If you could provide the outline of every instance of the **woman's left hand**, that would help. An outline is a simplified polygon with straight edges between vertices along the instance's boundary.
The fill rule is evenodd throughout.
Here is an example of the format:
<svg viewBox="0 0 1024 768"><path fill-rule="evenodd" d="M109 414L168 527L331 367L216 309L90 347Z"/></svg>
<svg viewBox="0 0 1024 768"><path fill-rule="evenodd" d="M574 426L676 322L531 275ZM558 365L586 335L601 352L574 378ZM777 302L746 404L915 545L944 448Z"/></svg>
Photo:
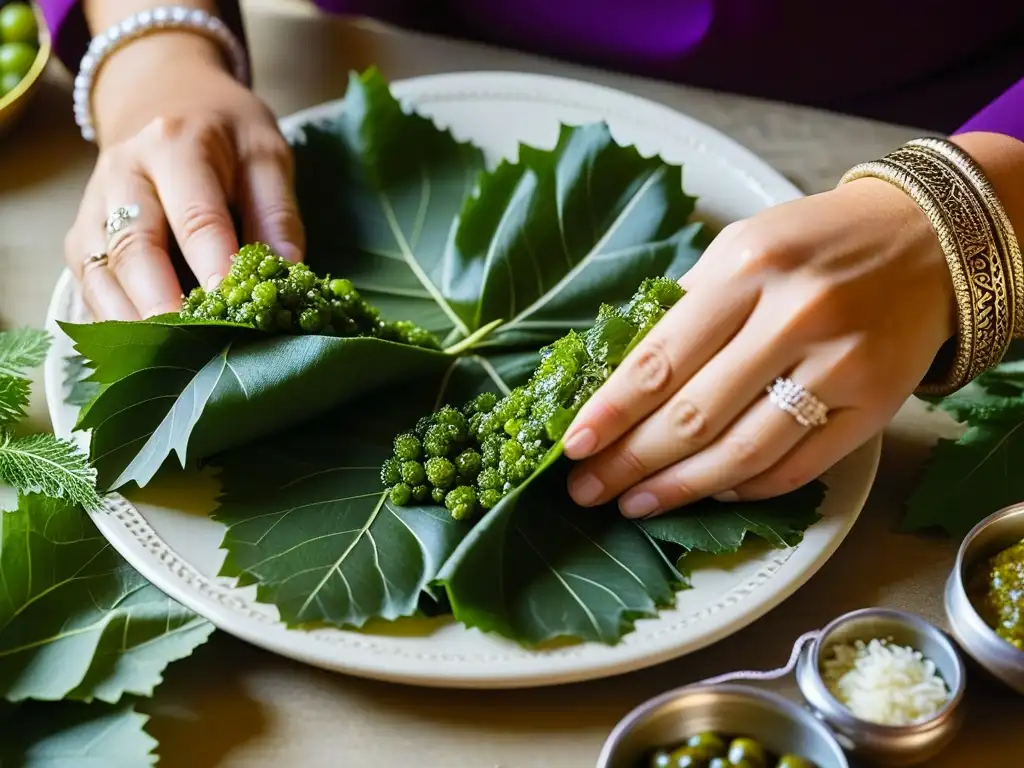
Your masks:
<svg viewBox="0 0 1024 768"><path fill-rule="evenodd" d="M955 334L956 307L951 278L936 235L926 217L908 196L883 181L866 179L770 209L724 229L694 268L679 281L688 293L652 330L580 412L564 439L566 456L581 461L570 475L570 494L579 505L594 506L618 498L622 513L631 519L656 515L710 496L725 501L773 497L807 484L882 429L925 376L940 346ZM825 426L808 428L769 401L765 389L778 377L790 377L830 408Z"/></svg>

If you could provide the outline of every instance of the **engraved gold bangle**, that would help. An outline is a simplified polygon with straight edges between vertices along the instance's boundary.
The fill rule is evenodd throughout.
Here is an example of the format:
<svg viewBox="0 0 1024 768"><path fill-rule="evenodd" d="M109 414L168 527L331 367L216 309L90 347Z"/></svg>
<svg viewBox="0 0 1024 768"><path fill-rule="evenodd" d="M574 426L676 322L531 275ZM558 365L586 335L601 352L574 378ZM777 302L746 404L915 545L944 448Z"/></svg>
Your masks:
<svg viewBox="0 0 1024 768"><path fill-rule="evenodd" d="M955 342L955 355L949 370L938 381L923 382L918 391L923 394L946 394L962 387L1000 361L1009 343L1013 329L1013 312L1009 290L1010 276L999 250L983 204L964 176L944 158L923 150L901 147L880 160L858 165L843 175L840 185L862 178L871 177L888 182L910 196L926 215L937 235L951 274L958 310L958 331Z"/></svg>
<svg viewBox="0 0 1024 768"><path fill-rule="evenodd" d="M1010 271L1011 277L1010 285L1011 297L1014 302L1013 329L1013 338L1024 338L1024 263L1019 242L1010 219L990 182L982 169L966 151L952 141L934 138L920 138L908 142L907 146L938 155L954 165L970 182L976 193L982 200L997 240L997 244Z"/></svg>

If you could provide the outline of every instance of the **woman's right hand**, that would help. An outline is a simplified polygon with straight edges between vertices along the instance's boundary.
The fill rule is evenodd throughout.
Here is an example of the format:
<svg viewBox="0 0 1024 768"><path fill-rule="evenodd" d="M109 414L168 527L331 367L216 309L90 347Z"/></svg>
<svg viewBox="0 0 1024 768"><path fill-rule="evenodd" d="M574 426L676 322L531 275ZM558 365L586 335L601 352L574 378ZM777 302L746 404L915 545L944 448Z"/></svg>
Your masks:
<svg viewBox="0 0 1024 768"><path fill-rule="evenodd" d="M171 234L202 287L216 285L224 277L239 246L231 210L241 215L245 242L264 241L289 260L301 260L305 241L292 188L292 155L271 111L249 90L231 76L214 42L188 32L164 32L133 42L110 57L96 79L92 102L100 153L77 216L64 244L67 262L81 283L86 303L97 320L131 320L179 310L182 291L168 254ZM115 209L136 205L139 214L108 242L106 219ZM108 262L85 264L91 253L107 252Z"/></svg>

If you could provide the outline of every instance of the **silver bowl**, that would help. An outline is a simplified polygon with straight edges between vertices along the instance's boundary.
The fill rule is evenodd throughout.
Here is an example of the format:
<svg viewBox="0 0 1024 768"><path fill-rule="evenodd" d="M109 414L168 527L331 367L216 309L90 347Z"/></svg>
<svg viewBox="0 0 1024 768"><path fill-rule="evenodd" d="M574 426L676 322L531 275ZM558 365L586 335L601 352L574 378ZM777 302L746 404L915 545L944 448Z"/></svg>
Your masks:
<svg viewBox="0 0 1024 768"><path fill-rule="evenodd" d="M966 685L966 672L955 645L942 631L915 615L889 609L869 608L842 615L825 627L815 639L804 648L797 665L796 678L802 694L807 703L832 731L841 745L852 753L883 765L904 766L923 764L933 758L948 745L963 723L963 709L960 705ZM821 675L822 662L833 644L890 637L897 644L912 647L934 662L951 695L947 703L930 719L909 725L892 726L865 721L855 716L830 693Z"/></svg>
<svg viewBox="0 0 1024 768"><path fill-rule="evenodd" d="M777 694L749 686L733 684L704 685L698 684L670 691L646 702L629 713L614 729L604 744L596 768L637 768L652 749L677 744L702 730L753 737L775 754L794 753L814 762L818 768L848 768L848 762L841 747L826 727L809 712Z"/></svg>
<svg viewBox="0 0 1024 768"><path fill-rule="evenodd" d="M966 652L993 676L1020 694L1024 694L1024 653L999 637L980 616L967 592L967 585L974 569L985 559L1024 538L1024 502L995 513L979 523L966 537L960 547L954 567L947 582L945 593L945 608L952 633Z"/></svg>

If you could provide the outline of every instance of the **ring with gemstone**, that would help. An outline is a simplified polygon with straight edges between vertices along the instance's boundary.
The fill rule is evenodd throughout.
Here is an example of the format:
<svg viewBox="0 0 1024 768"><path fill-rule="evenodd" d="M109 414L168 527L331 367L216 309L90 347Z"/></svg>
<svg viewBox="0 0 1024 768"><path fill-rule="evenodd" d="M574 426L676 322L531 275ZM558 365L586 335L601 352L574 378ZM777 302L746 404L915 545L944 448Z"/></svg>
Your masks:
<svg viewBox="0 0 1024 768"><path fill-rule="evenodd" d="M116 208L108 217L106 221L106 229L108 237L113 237L124 229L132 219L136 218L139 214L139 206L133 204Z"/></svg>
<svg viewBox="0 0 1024 768"><path fill-rule="evenodd" d="M818 398L802 386L791 379L779 377L767 389L770 402L780 409L790 414L802 427L818 427L826 425L829 408Z"/></svg>

